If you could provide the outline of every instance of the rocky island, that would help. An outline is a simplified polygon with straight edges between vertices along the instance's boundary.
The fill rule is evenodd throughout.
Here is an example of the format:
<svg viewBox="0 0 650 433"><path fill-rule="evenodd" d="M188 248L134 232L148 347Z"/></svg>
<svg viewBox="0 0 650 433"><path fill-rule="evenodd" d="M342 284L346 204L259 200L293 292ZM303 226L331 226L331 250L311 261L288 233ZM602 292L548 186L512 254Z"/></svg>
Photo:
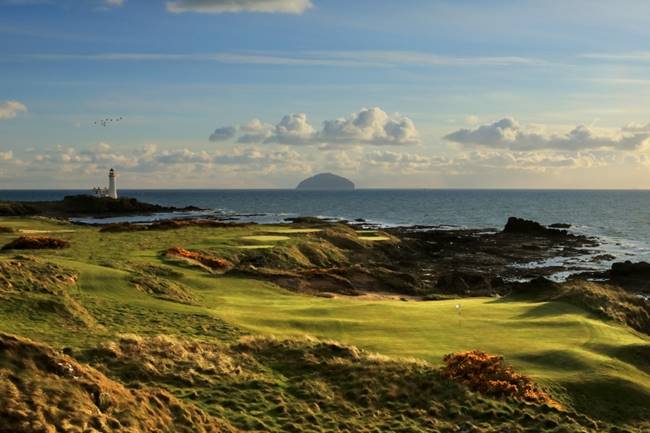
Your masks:
<svg viewBox="0 0 650 433"><path fill-rule="evenodd" d="M306 179L299 183L295 189L300 190L355 190L355 184L346 178L330 173L321 173Z"/></svg>

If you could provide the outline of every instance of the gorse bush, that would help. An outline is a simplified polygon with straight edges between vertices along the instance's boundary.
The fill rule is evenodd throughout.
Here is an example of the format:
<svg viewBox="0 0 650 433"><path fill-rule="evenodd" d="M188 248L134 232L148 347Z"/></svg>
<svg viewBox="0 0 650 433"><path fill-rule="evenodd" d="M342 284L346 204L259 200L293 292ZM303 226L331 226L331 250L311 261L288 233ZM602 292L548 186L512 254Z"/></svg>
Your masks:
<svg viewBox="0 0 650 433"><path fill-rule="evenodd" d="M513 398L519 400L537 403L544 403L561 409L560 404L551 399L549 395L537 388L531 379L514 371L512 367L505 363L503 357L492 355L479 351L469 351L445 355L443 359L445 365L442 370L443 375L450 379L461 383L474 391L497 398Z"/></svg>

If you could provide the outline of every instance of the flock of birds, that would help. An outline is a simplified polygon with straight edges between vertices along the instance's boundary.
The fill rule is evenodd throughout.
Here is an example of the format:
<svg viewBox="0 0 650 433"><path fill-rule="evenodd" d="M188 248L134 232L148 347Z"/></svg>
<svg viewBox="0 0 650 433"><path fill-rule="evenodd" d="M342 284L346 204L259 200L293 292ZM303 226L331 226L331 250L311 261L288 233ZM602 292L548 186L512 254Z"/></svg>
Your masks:
<svg viewBox="0 0 650 433"><path fill-rule="evenodd" d="M119 122L123 120L123 117L119 116L121 117L115 118L107 118L99 120L94 121L93 124L96 125L100 126L105 127L111 123L114 122Z"/></svg>

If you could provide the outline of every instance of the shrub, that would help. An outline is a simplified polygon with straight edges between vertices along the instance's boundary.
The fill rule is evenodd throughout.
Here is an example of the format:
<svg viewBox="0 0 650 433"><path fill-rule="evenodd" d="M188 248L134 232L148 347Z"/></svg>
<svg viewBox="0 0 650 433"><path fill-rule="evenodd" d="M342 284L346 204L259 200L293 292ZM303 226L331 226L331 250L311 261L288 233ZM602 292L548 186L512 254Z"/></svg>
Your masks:
<svg viewBox="0 0 650 433"><path fill-rule="evenodd" d="M539 403L544 403L557 408L562 407L544 392L538 389L531 379L514 371L512 367L506 364L501 356L491 355L477 350L446 355L443 359L445 365L442 369L442 374L453 381L459 382L476 392L499 398L513 398L518 400Z"/></svg>
<svg viewBox="0 0 650 433"><path fill-rule="evenodd" d="M65 240L56 238L46 237L22 236L10 242L2 247L2 250L35 249L61 249L69 247L70 243Z"/></svg>

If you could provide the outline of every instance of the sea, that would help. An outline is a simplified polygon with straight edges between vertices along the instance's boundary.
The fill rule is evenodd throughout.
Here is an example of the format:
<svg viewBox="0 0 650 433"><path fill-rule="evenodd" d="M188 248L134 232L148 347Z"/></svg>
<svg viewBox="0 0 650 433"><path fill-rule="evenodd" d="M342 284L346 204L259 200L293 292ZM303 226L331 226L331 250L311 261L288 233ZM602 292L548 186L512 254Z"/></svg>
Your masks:
<svg viewBox="0 0 650 433"><path fill-rule="evenodd" d="M419 225L445 229L469 228L489 231L501 229L510 216L532 219L543 224L566 223L573 225L569 231L599 238L601 245L598 250L579 259L585 267L604 268L619 260L650 261L650 191L640 190L504 190L414 189L360 189L353 191L243 190L133 190L120 190L120 196L133 197L141 201L175 207L196 206L205 210L200 213L180 216L194 216L201 215L262 223L287 222L288 217L313 216L353 221L361 218L368 223L386 227ZM89 193L84 190L0 190L0 200L37 201L58 200L67 195ZM80 219L85 223L128 221L142 222L179 215L158 215L104 219ZM612 256L602 260L593 260L604 253Z"/></svg>

